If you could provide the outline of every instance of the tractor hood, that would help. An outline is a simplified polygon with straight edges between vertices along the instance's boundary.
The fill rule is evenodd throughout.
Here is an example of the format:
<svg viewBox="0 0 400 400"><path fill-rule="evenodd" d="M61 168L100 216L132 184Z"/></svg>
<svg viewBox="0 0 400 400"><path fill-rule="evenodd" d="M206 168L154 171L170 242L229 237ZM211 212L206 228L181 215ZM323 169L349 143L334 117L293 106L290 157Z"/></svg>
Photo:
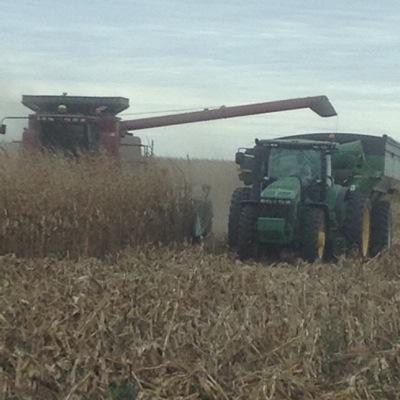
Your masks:
<svg viewBox="0 0 400 400"><path fill-rule="evenodd" d="M293 202L300 198L301 188L301 184L298 178L294 177L283 177L274 182L269 185L262 191L261 196L261 202L273 202L281 200Z"/></svg>

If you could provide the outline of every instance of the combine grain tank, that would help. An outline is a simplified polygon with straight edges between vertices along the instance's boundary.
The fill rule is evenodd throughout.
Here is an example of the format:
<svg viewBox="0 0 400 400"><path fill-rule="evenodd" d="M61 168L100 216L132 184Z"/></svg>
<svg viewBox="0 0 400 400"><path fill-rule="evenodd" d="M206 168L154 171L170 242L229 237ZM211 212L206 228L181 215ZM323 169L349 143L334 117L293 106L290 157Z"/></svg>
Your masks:
<svg viewBox="0 0 400 400"><path fill-rule="evenodd" d="M36 113L29 115L28 127L23 134L23 148L30 151L46 149L74 155L81 153L95 153L102 149L115 156L119 154L120 139L119 128L120 119L116 115L129 107L129 100L121 97L103 97L59 96L25 96L21 99L24 105Z"/></svg>

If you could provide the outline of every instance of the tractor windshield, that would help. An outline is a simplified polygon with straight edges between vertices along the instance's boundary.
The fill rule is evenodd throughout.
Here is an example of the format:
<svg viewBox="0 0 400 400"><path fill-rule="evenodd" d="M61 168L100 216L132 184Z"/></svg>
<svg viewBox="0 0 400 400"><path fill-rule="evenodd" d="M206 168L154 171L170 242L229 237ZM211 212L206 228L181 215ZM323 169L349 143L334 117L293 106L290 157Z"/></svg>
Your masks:
<svg viewBox="0 0 400 400"><path fill-rule="evenodd" d="M281 178L295 175L300 177L305 182L310 182L317 179L321 179L321 155L319 151L311 149L279 148L271 148L268 165L268 176L272 178Z"/></svg>
<svg viewBox="0 0 400 400"><path fill-rule="evenodd" d="M70 123L62 121L43 121L41 124L41 140L44 148L66 154L75 156L81 153L93 152L97 150L99 143L99 134L96 126L86 123Z"/></svg>

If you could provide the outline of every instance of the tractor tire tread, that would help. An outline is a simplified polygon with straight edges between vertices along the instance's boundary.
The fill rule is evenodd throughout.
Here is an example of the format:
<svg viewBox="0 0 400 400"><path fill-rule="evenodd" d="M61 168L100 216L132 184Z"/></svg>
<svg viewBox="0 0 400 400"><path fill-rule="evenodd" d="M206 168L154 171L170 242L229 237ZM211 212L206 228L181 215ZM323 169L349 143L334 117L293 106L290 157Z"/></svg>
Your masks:
<svg viewBox="0 0 400 400"><path fill-rule="evenodd" d="M365 205L371 209L369 198L359 191L354 192L350 192L347 201L347 206L346 213L343 226L343 232L347 242L347 247L349 251L356 251L361 253L362 241L363 225L363 221L364 211Z"/></svg>
<svg viewBox="0 0 400 400"><path fill-rule="evenodd" d="M249 200L251 192L251 188L247 187L240 187L236 188L232 194L231 199L229 211L228 228L228 244L230 248L234 248L237 246L238 236L238 231L240 215L242 207L242 201Z"/></svg>
<svg viewBox="0 0 400 400"><path fill-rule="evenodd" d="M257 207L250 205L245 205L242 209L240 215L238 227L238 231L237 252L239 259L244 260L255 256L255 250L257 237L256 233L257 213Z"/></svg>
<svg viewBox="0 0 400 400"><path fill-rule="evenodd" d="M380 200L373 204L372 211L372 224L371 241L372 239L371 255L375 256L383 250L391 247L392 231L392 216L391 203L386 200Z"/></svg>
<svg viewBox="0 0 400 400"><path fill-rule="evenodd" d="M326 234L326 229L325 214L323 210L319 208L309 208L304 211L303 225L303 229L302 233L303 237L302 244L302 258L308 262L312 263L318 260L319 258L318 250L319 246L319 235L321 224L324 224L325 228L325 236ZM326 243L325 245L325 257L326 251Z"/></svg>

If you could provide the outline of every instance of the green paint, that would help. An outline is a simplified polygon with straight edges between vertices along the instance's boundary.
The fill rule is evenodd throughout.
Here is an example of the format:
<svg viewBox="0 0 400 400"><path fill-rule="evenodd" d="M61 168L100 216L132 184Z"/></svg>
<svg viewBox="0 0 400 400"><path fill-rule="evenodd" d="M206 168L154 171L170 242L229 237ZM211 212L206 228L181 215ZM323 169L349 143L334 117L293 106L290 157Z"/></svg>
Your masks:
<svg viewBox="0 0 400 400"><path fill-rule="evenodd" d="M290 242L292 238L292 231L287 229L287 225L285 219L281 218L270 218L262 217L257 219L257 229L258 235L260 242L267 243L282 244L286 244Z"/></svg>
<svg viewBox="0 0 400 400"><path fill-rule="evenodd" d="M359 190L369 196L372 203L382 194L386 194L393 185L393 180L400 176L400 145L391 140L389 149L385 138L382 138L382 154L375 154L380 149L372 147L367 135L364 144L364 138L336 146L330 142L299 140L293 138L258 142L246 165L258 166L252 169L244 168L245 164L241 165L241 179L249 184L265 185L261 192L259 208L260 212L256 227L259 243L295 246L302 244L302 227L308 222L303 219L304 211L309 207L319 207L326 212L326 219L328 245L333 250L346 248L346 238L343 232L343 226L346 216L347 195L349 191ZM365 153L363 143L366 149L371 149L372 154ZM325 174L331 170L332 181ZM267 184L270 179L275 179L272 183ZM261 154L260 158L256 158L255 154ZM263 172L265 176L263 182L261 179ZM267 150L262 152L262 145ZM303 139L307 136L302 134Z"/></svg>
<svg viewBox="0 0 400 400"><path fill-rule="evenodd" d="M272 183L265 188L261 194L261 199L275 199L296 200L299 198L301 189L300 180L295 177L283 177Z"/></svg>

